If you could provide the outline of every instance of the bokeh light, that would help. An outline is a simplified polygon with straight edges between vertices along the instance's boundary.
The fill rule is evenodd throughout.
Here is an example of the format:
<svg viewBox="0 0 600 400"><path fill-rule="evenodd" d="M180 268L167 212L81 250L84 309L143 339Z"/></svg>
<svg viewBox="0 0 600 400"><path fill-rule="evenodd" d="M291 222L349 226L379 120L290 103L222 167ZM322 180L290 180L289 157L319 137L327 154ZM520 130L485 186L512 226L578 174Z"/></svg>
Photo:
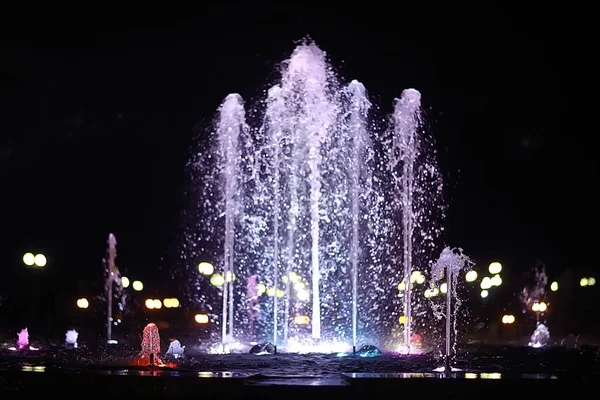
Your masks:
<svg viewBox="0 0 600 400"><path fill-rule="evenodd" d="M23 256L23 263L28 266L33 266L35 262L35 256L31 253L25 253Z"/></svg>
<svg viewBox="0 0 600 400"><path fill-rule="evenodd" d="M143 290L144 287L142 282L137 280L132 283L132 286L135 291L139 291Z"/></svg>
<svg viewBox="0 0 600 400"><path fill-rule="evenodd" d="M47 262L45 255L41 254L37 254L34 259L35 266L42 267L46 266Z"/></svg>
<svg viewBox="0 0 600 400"><path fill-rule="evenodd" d="M551 283L550 287L551 291L555 292L557 291L559 287L558 282L555 281Z"/></svg>
<svg viewBox="0 0 600 400"><path fill-rule="evenodd" d="M502 271L502 265L498 262L493 262L488 266L489 273L493 275L498 274Z"/></svg>
<svg viewBox="0 0 600 400"><path fill-rule="evenodd" d="M214 272L214 267L211 263L207 262L200 262L198 266L198 270L201 274L206 275L212 275Z"/></svg>
<svg viewBox="0 0 600 400"><path fill-rule="evenodd" d="M129 287L130 283L129 279L127 277L123 276L121 279L121 284L123 288L125 288Z"/></svg>
<svg viewBox="0 0 600 400"><path fill-rule="evenodd" d="M89 301L85 298L79 298L76 303L78 308L85 309L87 309L89 306Z"/></svg>
<svg viewBox="0 0 600 400"><path fill-rule="evenodd" d="M478 275L476 271L472 270L467 272L465 277L467 282L473 282L477 279Z"/></svg>
<svg viewBox="0 0 600 400"><path fill-rule="evenodd" d="M512 324L515 322L515 318L514 315L504 315L502 318L502 323L505 324Z"/></svg>
<svg viewBox="0 0 600 400"><path fill-rule="evenodd" d="M209 322L209 318L207 314L196 314L195 317L195 321L199 324L206 324Z"/></svg>

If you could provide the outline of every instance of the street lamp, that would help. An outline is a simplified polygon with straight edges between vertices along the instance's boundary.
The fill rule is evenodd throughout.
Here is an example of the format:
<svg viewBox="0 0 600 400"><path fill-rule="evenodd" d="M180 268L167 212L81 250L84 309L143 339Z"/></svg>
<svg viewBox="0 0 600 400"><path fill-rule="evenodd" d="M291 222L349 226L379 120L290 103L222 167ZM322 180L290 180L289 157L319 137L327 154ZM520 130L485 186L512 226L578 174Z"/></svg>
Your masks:
<svg viewBox="0 0 600 400"><path fill-rule="evenodd" d="M34 255L34 254L29 252L24 254L22 259L24 264L27 266L32 266L41 267L39 268L46 266L47 262L45 255L41 254Z"/></svg>
<svg viewBox="0 0 600 400"><path fill-rule="evenodd" d="M85 298L79 298L76 303L78 308L83 309L87 309L89 306L89 301Z"/></svg>

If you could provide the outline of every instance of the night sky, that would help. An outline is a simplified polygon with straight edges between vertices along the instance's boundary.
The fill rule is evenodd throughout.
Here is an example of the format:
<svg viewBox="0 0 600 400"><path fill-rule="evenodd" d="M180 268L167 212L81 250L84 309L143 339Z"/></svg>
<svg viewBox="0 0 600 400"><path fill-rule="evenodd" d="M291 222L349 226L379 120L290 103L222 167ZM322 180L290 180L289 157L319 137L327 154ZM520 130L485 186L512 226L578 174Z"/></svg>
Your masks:
<svg viewBox="0 0 600 400"><path fill-rule="evenodd" d="M372 9L344 6L313 8L307 5L265 6L252 2L214 6L201 2L189 10L53 9L32 14L23 10L3 13L0 48L0 93L2 116L0 134L1 224L0 267L5 274L1 287L8 291L15 288L12 278L25 279L27 273L20 259L25 251L44 252L50 260L44 276L67 290L82 278L102 278L101 264L108 232L116 233L121 268L144 277L169 278L183 201L185 165L193 138L211 121L221 100L230 92L239 92L246 100L258 96L278 77L278 63L290 55L295 42L309 34L328 54L343 78L362 80L376 104L391 112L394 97L410 86L420 90L445 174L449 209L445 243L463 247L481 266L498 259L511 271L528 271L539 257L553 274L574 267L598 268L593 254L597 214L595 133L574 127L579 114L570 110L575 92L568 88L586 72L573 66L576 34L560 26L558 11L486 6L455 8L435 6L412 9L396 2Z"/></svg>

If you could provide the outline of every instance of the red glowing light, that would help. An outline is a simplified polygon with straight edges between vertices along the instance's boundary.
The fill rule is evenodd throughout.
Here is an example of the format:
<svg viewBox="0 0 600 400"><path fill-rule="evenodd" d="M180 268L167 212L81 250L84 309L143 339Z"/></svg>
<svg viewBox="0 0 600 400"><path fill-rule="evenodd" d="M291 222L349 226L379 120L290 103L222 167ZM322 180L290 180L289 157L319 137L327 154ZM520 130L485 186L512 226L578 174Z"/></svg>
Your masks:
<svg viewBox="0 0 600 400"><path fill-rule="evenodd" d="M139 366L164 366L163 361L159 358L160 348L160 337L158 327L153 323L149 323L143 330L141 347L142 349L136 363Z"/></svg>

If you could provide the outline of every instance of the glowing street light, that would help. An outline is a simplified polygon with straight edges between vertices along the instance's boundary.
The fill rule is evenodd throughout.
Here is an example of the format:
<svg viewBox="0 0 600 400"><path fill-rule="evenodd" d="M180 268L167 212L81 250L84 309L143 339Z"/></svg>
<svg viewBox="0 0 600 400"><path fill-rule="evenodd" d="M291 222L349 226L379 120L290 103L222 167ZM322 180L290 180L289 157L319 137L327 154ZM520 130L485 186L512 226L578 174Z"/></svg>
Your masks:
<svg viewBox="0 0 600 400"><path fill-rule="evenodd" d="M501 286L502 282L502 280L499 274L498 274L494 276L493 276L490 281L492 285L493 286Z"/></svg>
<svg viewBox="0 0 600 400"><path fill-rule="evenodd" d="M551 291L555 292L557 291L559 287L558 282L555 281L551 283L550 287Z"/></svg>
<svg viewBox="0 0 600 400"><path fill-rule="evenodd" d="M162 307L162 302L158 299L147 299L145 302L145 304L146 308L151 309L161 309Z"/></svg>
<svg viewBox="0 0 600 400"><path fill-rule="evenodd" d="M546 311L548 306L547 305L545 302L538 302L540 303L535 302L532 306L532 311L542 313Z"/></svg>
<svg viewBox="0 0 600 400"><path fill-rule="evenodd" d="M493 262L489 265L488 269L491 275L499 274L502 270L502 265L498 262Z"/></svg>
<svg viewBox="0 0 600 400"><path fill-rule="evenodd" d="M24 254L22 259L24 264L27 266L33 266L42 267L46 266L47 262L46 256L42 254L32 255L34 254L29 252Z"/></svg>
<svg viewBox="0 0 600 400"><path fill-rule="evenodd" d="M478 275L476 271L472 270L466 273L465 278L467 282L474 282L477 278Z"/></svg>
<svg viewBox="0 0 600 400"><path fill-rule="evenodd" d="M488 290L482 290L480 294L481 296L481 298L487 298L489 294Z"/></svg>
<svg viewBox="0 0 600 400"><path fill-rule="evenodd" d="M206 324L209 322L209 318L207 314L196 314L195 317L195 321L199 324Z"/></svg>
<svg viewBox="0 0 600 400"><path fill-rule="evenodd" d="M121 278L121 284L123 288L125 288L129 287L130 283L129 279L125 276L124 276L122 277Z"/></svg>
<svg viewBox="0 0 600 400"><path fill-rule="evenodd" d="M25 253L23 257L23 263L28 266L33 266L35 262L35 256L31 253Z"/></svg>
<svg viewBox="0 0 600 400"><path fill-rule="evenodd" d="M79 298L76 303L78 308L85 309L87 309L89 306L89 301L85 298Z"/></svg>
<svg viewBox="0 0 600 400"><path fill-rule="evenodd" d="M484 277L481 282L480 285L481 289L486 290L490 289L493 285L492 281L490 277Z"/></svg>
<svg viewBox="0 0 600 400"><path fill-rule="evenodd" d="M178 308L180 304L178 299L176 298L165 298L163 301L164 306L167 308Z"/></svg>
<svg viewBox="0 0 600 400"><path fill-rule="evenodd" d="M515 318L514 315L504 315L502 318L502 323L505 324L512 324L515 322Z"/></svg>
<svg viewBox="0 0 600 400"><path fill-rule="evenodd" d="M219 287L224 285L225 280L222 275L218 274L213 274L210 279L210 283L214 286Z"/></svg>
<svg viewBox="0 0 600 400"><path fill-rule="evenodd" d="M591 277L587 278L583 277L585 278L581 278L580 282L580 286L583 287L590 286L594 286L596 282L595 278Z"/></svg>
<svg viewBox="0 0 600 400"><path fill-rule="evenodd" d="M199 272L204 275L212 275L214 272L214 267L211 263L207 262L201 262L200 264L199 262L198 268Z"/></svg>
<svg viewBox="0 0 600 400"><path fill-rule="evenodd" d="M294 323L297 325L306 325L309 323L310 319L308 316L304 316L300 315L294 317Z"/></svg>
<svg viewBox="0 0 600 400"><path fill-rule="evenodd" d="M139 291L143 290L143 286L144 287L142 282L138 280L137 280L132 283L132 286L134 290L139 292Z"/></svg>

